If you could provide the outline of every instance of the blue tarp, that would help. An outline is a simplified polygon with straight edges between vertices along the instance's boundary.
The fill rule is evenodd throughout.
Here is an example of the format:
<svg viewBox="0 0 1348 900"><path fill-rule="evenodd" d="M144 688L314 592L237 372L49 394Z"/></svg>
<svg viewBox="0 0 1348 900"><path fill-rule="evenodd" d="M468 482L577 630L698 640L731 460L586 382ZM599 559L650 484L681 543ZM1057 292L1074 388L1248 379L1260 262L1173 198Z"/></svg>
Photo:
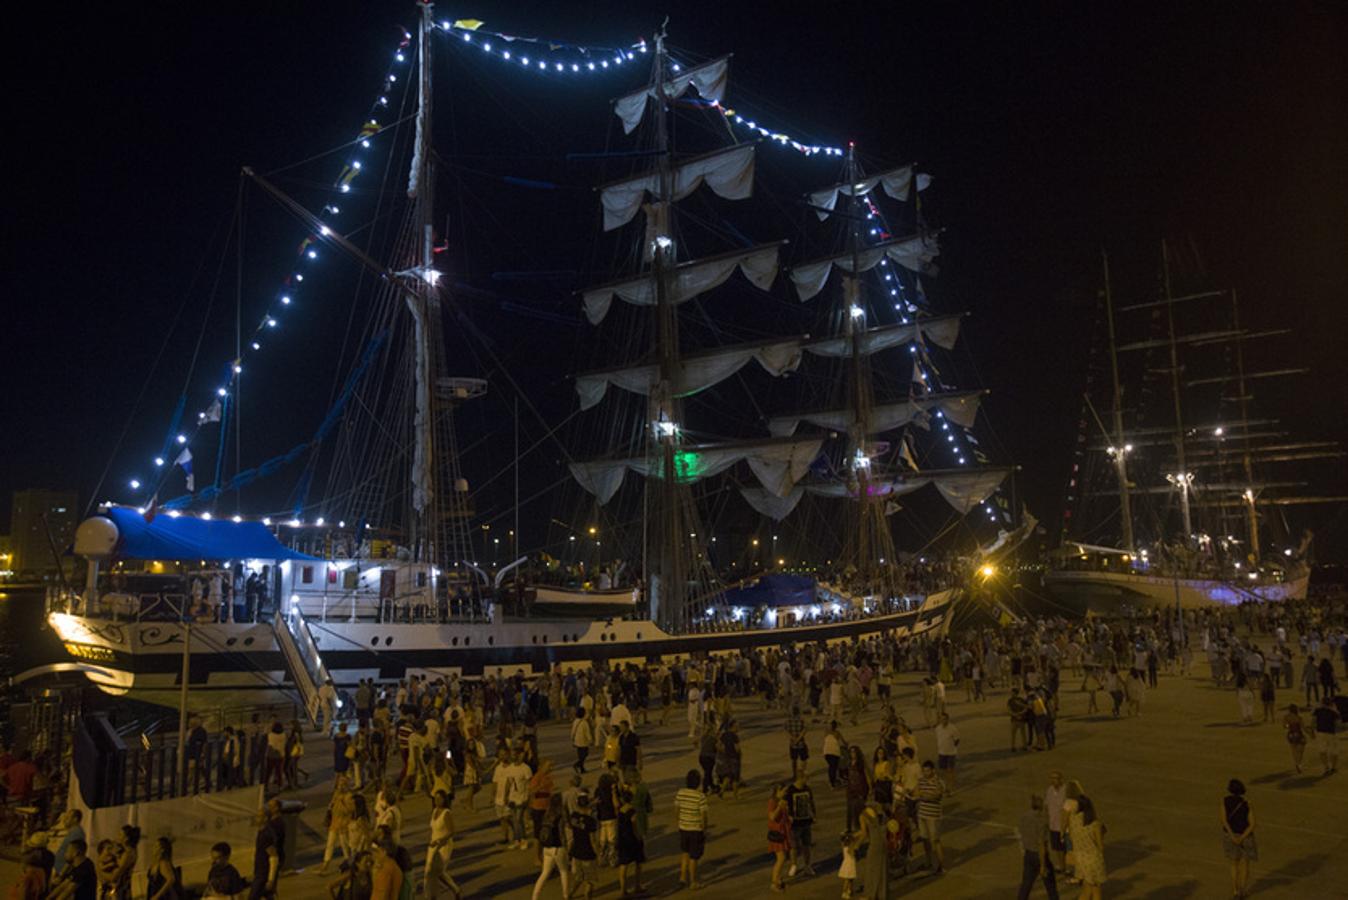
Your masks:
<svg viewBox="0 0 1348 900"><path fill-rule="evenodd" d="M727 591L724 596L728 606L750 608L764 605L772 607L791 606L806 606L816 603L816 581L813 577L785 574L773 574L760 577L754 584Z"/></svg>
<svg viewBox="0 0 1348 900"><path fill-rule="evenodd" d="M227 520L207 520L184 516L174 518L162 512L148 523L144 516L131 508L113 507L101 513L116 524L120 534L115 553L122 558L166 561L259 559L266 560L313 560L317 558L294 551L281 545L266 526L257 522L235 522Z"/></svg>

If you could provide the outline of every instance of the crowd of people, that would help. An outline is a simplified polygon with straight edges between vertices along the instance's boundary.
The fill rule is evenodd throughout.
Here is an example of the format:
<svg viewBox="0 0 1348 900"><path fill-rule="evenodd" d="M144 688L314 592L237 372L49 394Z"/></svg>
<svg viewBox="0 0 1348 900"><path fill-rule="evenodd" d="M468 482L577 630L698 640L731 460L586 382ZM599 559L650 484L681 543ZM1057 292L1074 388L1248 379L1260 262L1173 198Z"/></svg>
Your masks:
<svg viewBox="0 0 1348 900"><path fill-rule="evenodd" d="M395 684L359 683L348 717L330 725L333 783L324 818L325 846L318 874L334 873L332 900L406 900L419 891L433 900L463 896L453 868L458 819L491 820L501 851L519 853L537 868L531 896L588 897L615 884L623 896L644 891L652 837L677 838L679 881L692 891L702 885L719 811L754 801L745 783L767 788L763 848L772 860L763 881L775 893L800 883L825 893L818 861L828 859L842 897L872 900L891 896L900 878L941 876L951 864L941 841L946 804L977 788L961 783L963 737L954 713L1004 703L1011 753L1054 753L1064 690L1082 694L1086 717L1143 717L1162 678L1190 675L1196 657L1206 658L1214 685L1235 695L1233 714L1248 725L1281 724L1296 770L1317 759L1325 776L1334 773L1345 703L1339 672L1348 673L1348 638L1342 606L1292 603L1104 621L1045 618L971 629L950 637L879 635L831 645L800 642L717 658L609 666L599 659L589 670L467 679L409 677ZM1086 900L1099 897L1108 877L1104 814L1111 798L1093 795L1072 773L1053 771L1042 788L1031 792L1016 824L1021 858L1018 896L1028 898L1040 883L1052 898L1071 883ZM216 896L272 897L287 852L277 795L303 785L304 729L255 719L240 730L229 729L219 777L227 784L265 784L269 800L259 819L252 880L233 872L226 844L215 848L209 890ZM99 842L91 854L77 820L66 823L59 867L27 866L15 900L120 898L137 861L138 832ZM1244 784L1232 779L1222 803L1222 853L1230 865L1233 895L1244 896L1258 851L1255 819ZM646 783L647 740L686 743L687 768L672 796ZM746 719L779 734L781 768L745 773L742 725ZM150 853L150 900L175 900L182 889L168 840L157 840ZM540 751L540 730L565 729L567 754ZM896 684L920 684L911 722L897 702ZM426 833L424 856L415 858L407 832ZM1265 704L1258 718L1250 694Z"/></svg>

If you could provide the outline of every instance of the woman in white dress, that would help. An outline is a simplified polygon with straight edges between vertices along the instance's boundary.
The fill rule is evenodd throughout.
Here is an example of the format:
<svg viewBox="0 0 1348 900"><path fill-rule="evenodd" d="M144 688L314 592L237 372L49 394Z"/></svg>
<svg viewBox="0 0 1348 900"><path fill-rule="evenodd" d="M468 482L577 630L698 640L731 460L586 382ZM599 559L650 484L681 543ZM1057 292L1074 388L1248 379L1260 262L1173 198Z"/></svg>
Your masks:
<svg viewBox="0 0 1348 900"><path fill-rule="evenodd" d="M1104 826L1097 817L1092 801L1088 796L1083 795L1076 799L1076 810L1069 815L1069 829L1071 835L1076 877L1080 878L1083 886L1080 900L1100 900L1102 886L1106 877L1103 849Z"/></svg>

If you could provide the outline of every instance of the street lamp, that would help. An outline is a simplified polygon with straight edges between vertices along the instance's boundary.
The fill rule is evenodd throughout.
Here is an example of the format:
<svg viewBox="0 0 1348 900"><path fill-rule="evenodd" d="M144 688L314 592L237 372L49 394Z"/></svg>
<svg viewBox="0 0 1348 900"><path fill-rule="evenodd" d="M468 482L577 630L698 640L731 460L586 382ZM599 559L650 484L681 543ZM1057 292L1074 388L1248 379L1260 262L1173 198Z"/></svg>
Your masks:
<svg viewBox="0 0 1348 900"><path fill-rule="evenodd" d="M1167 474L1166 478L1169 483L1179 489L1181 497L1181 508L1185 542L1187 545L1192 531L1189 498L1189 492L1193 484L1194 477L1193 473L1180 472L1175 474Z"/></svg>

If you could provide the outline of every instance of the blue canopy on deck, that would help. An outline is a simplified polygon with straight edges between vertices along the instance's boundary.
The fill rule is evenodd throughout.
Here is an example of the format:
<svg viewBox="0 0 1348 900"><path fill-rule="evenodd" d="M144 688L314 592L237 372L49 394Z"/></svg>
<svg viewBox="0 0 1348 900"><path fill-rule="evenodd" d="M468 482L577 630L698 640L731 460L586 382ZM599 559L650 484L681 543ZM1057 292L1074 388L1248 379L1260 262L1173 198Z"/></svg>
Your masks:
<svg viewBox="0 0 1348 900"><path fill-rule="evenodd" d="M726 591L724 597L729 606L747 607L768 606L772 607L791 606L806 606L816 602L816 581L813 577L785 574L769 574L761 577L753 584Z"/></svg>
<svg viewBox="0 0 1348 900"><path fill-rule="evenodd" d="M111 507L101 514L113 521L120 534L115 553L121 558L170 561L263 559L268 560L313 560L317 559L283 546L264 524L256 522L235 522L228 520L207 520L186 516L174 517L161 513L149 521L134 509Z"/></svg>

